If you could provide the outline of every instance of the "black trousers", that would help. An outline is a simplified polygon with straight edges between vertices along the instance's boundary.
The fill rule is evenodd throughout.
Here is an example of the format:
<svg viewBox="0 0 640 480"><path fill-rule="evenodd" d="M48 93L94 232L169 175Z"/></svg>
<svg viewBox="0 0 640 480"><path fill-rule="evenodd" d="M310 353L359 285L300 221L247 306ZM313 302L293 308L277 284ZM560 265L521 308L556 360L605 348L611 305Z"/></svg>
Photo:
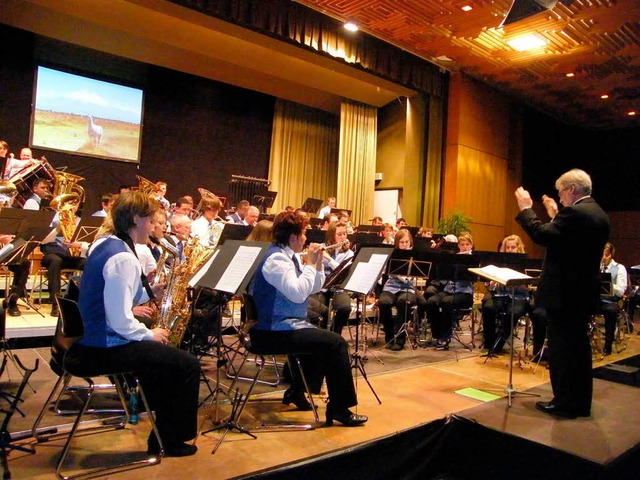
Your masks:
<svg viewBox="0 0 640 480"><path fill-rule="evenodd" d="M606 352L610 352L613 344L616 329L617 317L620 309L617 302L605 303L607 302L601 302L600 309L605 321L605 343L604 347Z"/></svg>
<svg viewBox="0 0 640 480"><path fill-rule="evenodd" d="M137 376L148 399L150 406L156 413L156 422L162 441L169 445L189 440L197 436L197 416L200 366L196 358L189 353L154 341L140 341L109 348L89 347L77 344L71 347L65 358L65 367L74 375L94 376L99 374L129 372Z"/></svg>
<svg viewBox="0 0 640 480"><path fill-rule="evenodd" d="M82 270L85 264L86 258L67 255L61 255L57 253L45 253L41 263L47 270L48 285L51 298L60 294L61 284L61 269L73 269Z"/></svg>
<svg viewBox="0 0 640 480"><path fill-rule="evenodd" d="M378 305L380 314L380 319L385 331L385 343L389 343L397 333L404 322L412 320L410 310L417 305L420 310L419 314L421 315L426 303L424 298L420 292L416 293L404 291L393 293L386 291L381 291L378 301ZM406 337L406 333L402 333L397 339L398 343L404 344ZM392 314L392 308L395 304L398 314L395 321Z"/></svg>
<svg viewBox="0 0 640 480"><path fill-rule="evenodd" d="M513 319L515 323L516 321L527 312L528 300L517 300L513 301L509 296L499 296L487 295L483 300L482 315L484 342L484 347L491 350L495 345L495 351L500 351L503 347L506 340L510 338L512 326L511 321L513 312ZM497 325L498 314L500 315L501 324Z"/></svg>
<svg viewBox="0 0 640 480"><path fill-rule="evenodd" d="M588 328L591 312L579 306L572 308L546 309L548 321L549 362L550 378L554 396L553 402L564 409L584 414L590 413L593 389L591 348L588 336Z"/></svg>
<svg viewBox="0 0 640 480"><path fill-rule="evenodd" d="M16 293L21 297L26 297L26 286L28 279L30 267L30 262L28 259L24 259L18 263L10 264L6 267L14 274L11 287L12 293Z"/></svg>
<svg viewBox="0 0 640 480"><path fill-rule="evenodd" d="M547 326L548 322L545 309L536 306L531 313L531 319L533 342L533 354L536 355L543 349L545 339L547 339Z"/></svg>
<svg viewBox="0 0 640 480"><path fill-rule="evenodd" d="M355 388L351 374L350 360L347 343L342 336L324 329L310 328L282 331L260 330L255 328L250 330L251 342L257 352L267 352L300 354L300 359L304 373L312 392L319 393L323 378L326 378L328 394L333 408L337 411L357 405ZM303 390L304 386L298 383L297 375L293 375L294 383L291 388ZM294 369L294 363L290 362L290 366Z"/></svg>
<svg viewBox="0 0 640 480"><path fill-rule="evenodd" d="M346 292L327 290L310 296L309 300L308 315L312 318L317 318L320 328L327 328L328 322L329 311L328 307L330 302L334 313L332 331L341 334L344 326L347 325L351 311L351 298Z"/></svg>
<svg viewBox="0 0 640 480"><path fill-rule="evenodd" d="M452 333L453 316L456 309L469 308L473 306L473 295L470 293L462 293L450 294L442 291L435 294L428 298L426 302L426 308L427 318L431 325L433 337L437 339L444 339L450 337Z"/></svg>

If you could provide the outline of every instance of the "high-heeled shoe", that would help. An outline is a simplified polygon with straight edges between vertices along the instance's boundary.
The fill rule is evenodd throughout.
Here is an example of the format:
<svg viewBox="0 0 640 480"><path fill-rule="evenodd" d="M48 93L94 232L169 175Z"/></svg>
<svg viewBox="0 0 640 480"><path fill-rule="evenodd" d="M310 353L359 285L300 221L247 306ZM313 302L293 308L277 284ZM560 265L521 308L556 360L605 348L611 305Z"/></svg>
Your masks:
<svg viewBox="0 0 640 480"><path fill-rule="evenodd" d="M282 402L285 405L289 405L292 403L301 411L311 411L313 408L307 399L302 391L296 390L290 388L285 391L284 396Z"/></svg>
<svg viewBox="0 0 640 480"><path fill-rule="evenodd" d="M340 422L344 426L350 427L362 425L368 421L368 417L364 415L360 415L352 413L349 409L345 409L342 411L336 412L331 408L331 404L329 403L326 410L326 426L333 426L333 420Z"/></svg>

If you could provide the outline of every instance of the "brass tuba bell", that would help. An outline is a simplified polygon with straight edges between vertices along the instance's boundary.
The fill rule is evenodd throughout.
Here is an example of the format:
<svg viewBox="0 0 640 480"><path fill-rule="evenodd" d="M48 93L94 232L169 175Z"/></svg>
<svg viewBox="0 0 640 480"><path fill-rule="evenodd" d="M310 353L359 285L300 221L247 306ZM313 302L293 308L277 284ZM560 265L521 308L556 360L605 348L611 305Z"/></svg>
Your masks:
<svg viewBox="0 0 640 480"><path fill-rule="evenodd" d="M54 198L50 201L50 208L57 211L60 221L59 228L66 242L70 242L76 229L76 224L75 209L84 199L84 189L77 183L85 179L81 176L61 171L54 171L55 181L53 194ZM78 256L81 252L77 249L69 248L70 255Z"/></svg>
<svg viewBox="0 0 640 480"><path fill-rule="evenodd" d="M138 190L148 196L152 196L157 189L157 184L141 176L136 176L138 180Z"/></svg>
<svg viewBox="0 0 640 480"><path fill-rule="evenodd" d="M0 208L8 207L11 206L12 200L17 196L18 192L16 185L12 182L8 180L2 180L0 183Z"/></svg>

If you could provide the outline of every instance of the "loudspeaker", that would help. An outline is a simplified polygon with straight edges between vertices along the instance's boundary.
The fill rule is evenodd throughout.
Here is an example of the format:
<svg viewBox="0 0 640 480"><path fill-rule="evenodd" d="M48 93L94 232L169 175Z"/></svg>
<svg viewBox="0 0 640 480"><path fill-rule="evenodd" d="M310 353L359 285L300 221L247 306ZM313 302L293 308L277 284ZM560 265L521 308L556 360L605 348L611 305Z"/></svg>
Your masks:
<svg viewBox="0 0 640 480"><path fill-rule="evenodd" d="M514 1L507 15L501 24L501 27L524 19L544 11L552 9L559 0L514 0ZM573 0L566 0L561 3L568 4L573 3Z"/></svg>

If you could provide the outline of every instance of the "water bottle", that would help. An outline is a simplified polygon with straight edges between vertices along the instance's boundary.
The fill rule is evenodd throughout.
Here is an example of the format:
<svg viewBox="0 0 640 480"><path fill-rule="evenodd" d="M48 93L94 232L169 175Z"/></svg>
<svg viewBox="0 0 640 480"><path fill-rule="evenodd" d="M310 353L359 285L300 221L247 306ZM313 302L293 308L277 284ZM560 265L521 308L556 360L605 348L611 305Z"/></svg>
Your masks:
<svg viewBox="0 0 640 480"><path fill-rule="evenodd" d="M130 413L129 422L131 424L138 424L138 391L137 387L132 387L129 391L129 415Z"/></svg>

